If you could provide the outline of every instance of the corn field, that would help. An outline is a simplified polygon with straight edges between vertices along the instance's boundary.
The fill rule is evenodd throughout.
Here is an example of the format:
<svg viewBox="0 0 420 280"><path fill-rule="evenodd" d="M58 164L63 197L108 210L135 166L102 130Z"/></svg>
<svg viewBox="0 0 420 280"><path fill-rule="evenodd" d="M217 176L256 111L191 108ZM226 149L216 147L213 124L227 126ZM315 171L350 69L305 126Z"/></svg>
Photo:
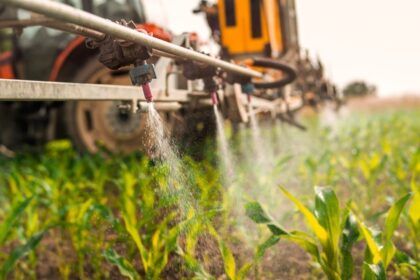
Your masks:
<svg viewBox="0 0 420 280"><path fill-rule="evenodd" d="M289 127L277 127L280 137L276 136L272 126L262 127L263 139L271 139L270 166L257 166L251 155L246 156L241 146L247 145L248 131L243 131L241 136L230 136L235 159L235 179L226 184L217 163L215 144L209 140L207 158L199 161L187 156L182 157L182 171L186 176L190 200L179 188L169 189L170 169L139 154L127 156L107 155L83 155L75 152L67 141L50 142L42 152L20 152L13 158L0 157L0 279L302 279L420 279L420 112L415 110L394 110L380 113L354 113L339 120L332 126L324 127L320 119L312 116L305 119L310 131L301 132Z"/></svg>

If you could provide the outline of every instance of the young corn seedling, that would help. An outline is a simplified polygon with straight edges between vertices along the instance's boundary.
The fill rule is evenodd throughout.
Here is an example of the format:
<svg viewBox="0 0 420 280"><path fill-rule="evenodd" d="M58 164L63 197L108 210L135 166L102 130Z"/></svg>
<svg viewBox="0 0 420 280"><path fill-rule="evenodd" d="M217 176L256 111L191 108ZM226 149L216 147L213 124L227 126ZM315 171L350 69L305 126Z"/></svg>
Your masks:
<svg viewBox="0 0 420 280"><path fill-rule="evenodd" d="M406 220L408 220L408 226L410 230L410 234L413 244L414 257L418 260L420 259L420 187L417 183L416 178L417 180L416 172L413 176L411 183L411 188L414 195L407 215ZM419 171L420 174L420 159L418 163L417 163Z"/></svg>
<svg viewBox="0 0 420 280"><path fill-rule="evenodd" d="M222 258L225 275L229 280L241 280L248 279L247 276L251 268L260 262L262 255L258 254L252 261L245 263L242 267L238 267L237 263L231 250L226 242L223 238L211 224L207 222L201 223L198 221L192 224L189 229L190 229L186 237L185 249L181 248L178 249L178 253L184 258L188 268L192 270L195 274L195 279L212 280L217 279L206 271L202 263L195 258L196 247L199 234L205 233L214 238L217 242L220 253Z"/></svg>
<svg viewBox="0 0 420 280"><path fill-rule="evenodd" d="M156 218L159 214L159 200L150 182L139 184L135 176L127 170L123 174L122 212L122 217L127 232L134 242L137 248L145 275L146 279L158 279L165 268L169 260L169 255L176 250L177 240L181 230L180 222L173 225L177 215L176 210L166 209L165 217L157 221ZM140 191L143 199L138 203L140 196ZM107 259L110 260L116 259L108 257ZM143 216L139 219L140 212Z"/></svg>
<svg viewBox="0 0 420 280"><path fill-rule="evenodd" d="M34 251L44 236L46 230L42 231L36 232L27 232L31 235L27 238L25 238L24 243L14 248L4 261L0 266L0 279L6 279L7 275L11 272L16 265L18 261L30 253ZM21 201L17 201L14 205L13 204L8 216L5 219L0 226L0 248L5 244L8 238L11 234L19 219L20 220L32 201L34 197L30 197Z"/></svg>
<svg viewBox="0 0 420 280"><path fill-rule="evenodd" d="M358 221L359 228L367 244L363 269L363 280L386 279L386 271L397 251L397 250L392 240L394 233L398 226L399 220L402 212L409 199L411 198L412 194L407 194L392 205L387 214L384 229L382 233L380 232L376 233L371 230L362 222Z"/></svg>
<svg viewBox="0 0 420 280"><path fill-rule="evenodd" d="M357 241L359 234L356 221L353 216L349 211L340 209L338 200L333 190L329 188L321 188L319 187L315 189L315 214L311 211L300 201L285 189L281 188L282 191L287 198L292 201L305 218L306 223L312 232L310 233L299 231L288 231L279 225L265 212L260 204L256 202L248 203L246 206L247 215L256 223L266 225L270 231L272 235L265 243L260 246L259 254L263 255L266 249L276 244L281 239L292 241L304 249L321 267L328 279L351 279L353 271L353 259L351 253L352 246Z"/></svg>

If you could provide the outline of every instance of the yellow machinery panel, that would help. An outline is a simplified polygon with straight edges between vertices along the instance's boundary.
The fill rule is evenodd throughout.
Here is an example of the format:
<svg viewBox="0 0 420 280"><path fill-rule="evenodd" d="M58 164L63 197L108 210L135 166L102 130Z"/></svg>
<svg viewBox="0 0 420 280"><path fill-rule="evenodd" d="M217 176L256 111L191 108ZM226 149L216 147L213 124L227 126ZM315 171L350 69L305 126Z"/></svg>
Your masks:
<svg viewBox="0 0 420 280"><path fill-rule="evenodd" d="M252 55L265 55L279 54L283 52L283 40L281 30L281 17L279 2L278 0L219 0L218 3L222 47L227 51L230 56L234 57Z"/></svg>

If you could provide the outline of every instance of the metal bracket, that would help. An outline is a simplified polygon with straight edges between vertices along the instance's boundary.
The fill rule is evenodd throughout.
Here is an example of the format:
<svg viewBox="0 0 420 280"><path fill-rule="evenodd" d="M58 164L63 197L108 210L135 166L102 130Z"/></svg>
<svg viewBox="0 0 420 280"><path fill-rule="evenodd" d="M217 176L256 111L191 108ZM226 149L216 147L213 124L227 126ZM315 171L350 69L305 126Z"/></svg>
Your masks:
<svg viewBox="0 0 420 280"><path fill-rule="evenodd" d="M154 65L152 64L144 64L137 66L130 70L129 74L130 74L131 81L133 85L143 85L150 82L151 80L156 78L157 77Z"/></svg>

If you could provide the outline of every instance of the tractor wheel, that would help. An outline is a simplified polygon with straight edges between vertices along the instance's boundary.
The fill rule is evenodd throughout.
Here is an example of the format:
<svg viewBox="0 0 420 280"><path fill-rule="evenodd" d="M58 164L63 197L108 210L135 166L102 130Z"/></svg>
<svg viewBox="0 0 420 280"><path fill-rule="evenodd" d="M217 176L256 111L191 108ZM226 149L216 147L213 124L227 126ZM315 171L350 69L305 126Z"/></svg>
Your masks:
<svg viewBox="0 0 420 280"><path fill-rule="evenodd" d="M78 150L93 153L98 152L101 148L114 153L129 153L138 150L146 151L145 131L147 124L147 115L143 113L134 114L121 112L117 106L119 102L109 101L76 101L74 102L68 102L64 105L65 121L66 127L70 138ZM106 68L95 60L91 60L76 76L73 82L100 84L130 85L131 83L128 75L128 71L112 71ZM138 93L141 94L140 88Z"/></svg>

